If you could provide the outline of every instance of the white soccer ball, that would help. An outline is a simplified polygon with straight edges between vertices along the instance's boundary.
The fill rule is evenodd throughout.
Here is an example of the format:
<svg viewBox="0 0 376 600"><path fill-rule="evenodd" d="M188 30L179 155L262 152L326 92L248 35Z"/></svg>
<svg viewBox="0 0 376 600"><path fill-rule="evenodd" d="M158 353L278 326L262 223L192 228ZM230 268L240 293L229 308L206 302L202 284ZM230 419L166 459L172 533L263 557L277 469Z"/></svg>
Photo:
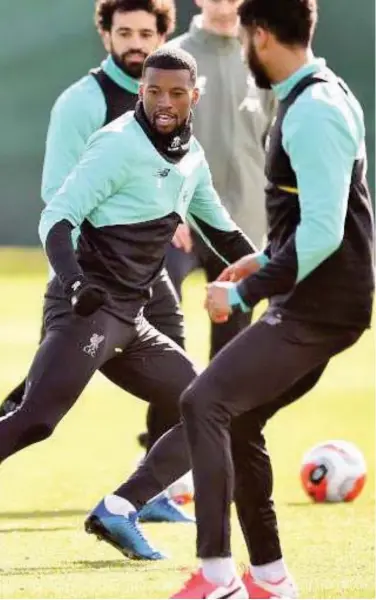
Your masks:
<svg viewBox="0 0 376 600"><path fill-rule="evenodd" d="M352 501L359 495L364 486L366 478L366 464L363 456L359 449L352 443L340 440L330 440L319 444L308 451L303 457L300 474L303 487L307 494L316 502L333 502Z"/></svg>
<svg viewBox="0 0 376 600"><path fill-rule="evenodd" d="M186 504L192 501L194 497L194 488L192 472L190 471L184 475L173 483L166 489L168 493L170 498L174 500L177 504L182 505Z"/></svg>

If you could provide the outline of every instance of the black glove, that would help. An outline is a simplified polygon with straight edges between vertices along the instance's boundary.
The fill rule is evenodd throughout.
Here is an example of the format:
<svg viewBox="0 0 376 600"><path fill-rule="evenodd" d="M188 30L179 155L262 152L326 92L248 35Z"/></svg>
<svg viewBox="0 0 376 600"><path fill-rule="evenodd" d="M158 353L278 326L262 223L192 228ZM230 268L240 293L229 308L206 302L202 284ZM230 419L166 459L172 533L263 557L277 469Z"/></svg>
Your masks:
<svg viewBox="0 0 376 600"><path fill-rule="evenodd" d="M81 316L89 316L95 312L106 303L108 303L110 299L108 292L98 285L90 283L84 278L79 278L79 277L66 287L65 291L70 300L72 306L73 312Z"/></svg>

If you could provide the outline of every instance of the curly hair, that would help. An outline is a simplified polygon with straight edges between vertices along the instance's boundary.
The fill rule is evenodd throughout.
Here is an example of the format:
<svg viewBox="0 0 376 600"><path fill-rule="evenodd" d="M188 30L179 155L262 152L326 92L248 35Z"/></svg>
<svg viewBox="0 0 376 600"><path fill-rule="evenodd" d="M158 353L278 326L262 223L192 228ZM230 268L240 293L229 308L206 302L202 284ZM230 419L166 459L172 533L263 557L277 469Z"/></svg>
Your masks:
<svg viewBox="0 0 376 600"><path fill-rule="evenodd" d="M168 70L179 70L181 69L189 71L192 84L195 85L197 78L197 64L195 58L188 52L180 48L162 47L150 54L145 60L143 68L143 73L145 74L146 69L150 67Z"/></svg>
<svg viewBox="0 0 376 600"><path fill-rule="evenodd" d="M292 45L296 44L308 47L310 43L314 32L317 21L317 0L244 0L238 9L241 25L246 27L251 26L260 26L271 31L281 43Z"/></svg>
<svg viewBox="0 0 376 600"><path fill-rule="evenodd" d="M157 31L161 35L168 35L172 34L175 28L176 20L176 13L175 0L96 0L95 13L95 23L99 32L106 31L110 31L112 26L113 15L116 11L123 12L144 11L156 16Z"/></svg>

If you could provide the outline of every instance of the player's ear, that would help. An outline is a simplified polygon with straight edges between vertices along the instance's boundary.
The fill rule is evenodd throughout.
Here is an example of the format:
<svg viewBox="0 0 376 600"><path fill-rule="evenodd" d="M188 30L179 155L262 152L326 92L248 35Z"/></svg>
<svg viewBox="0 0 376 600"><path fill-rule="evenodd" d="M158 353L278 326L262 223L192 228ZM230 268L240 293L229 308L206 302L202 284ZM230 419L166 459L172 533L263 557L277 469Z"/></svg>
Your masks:
<svg viewBox="0 0 376 600"><path fill-rule="evenodd" d="M198 87L196 87L193 89L192 96L192 107L195 107L198 103L200 99L201 93L200 95L200 91Z"/></svg>
<svg viewBox="0 0 376 600"><path fill-rule="evenodd" d="M100 33L105 50L109 53L111 52L111 35L109 31L104 31L103 29Z"/></svg>
<svg viewBox="0 0 376 600"><path fill-rule="evenodd" d="M270 42L271 38L274 38L273 34L269 31L261 27L257 27L255 31L254 38L254 43L256 47L257 50L262 50L268 47L268 46Z"/></svg>
<svg viewBox="0 0 376 600"><path fill-rule="evenodd" d="M139 89L138 95L140 100L144 99L143 98L144 92L144 84L141 83Z"/></svg>

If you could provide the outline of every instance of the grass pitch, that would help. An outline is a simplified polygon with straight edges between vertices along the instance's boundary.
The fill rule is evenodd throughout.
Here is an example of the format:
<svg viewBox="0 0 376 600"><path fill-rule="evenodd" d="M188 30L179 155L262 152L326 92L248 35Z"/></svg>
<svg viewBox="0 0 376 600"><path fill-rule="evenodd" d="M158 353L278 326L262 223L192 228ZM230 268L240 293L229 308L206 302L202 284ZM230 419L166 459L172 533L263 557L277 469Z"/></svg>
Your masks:
<svg viewBox="0 0 376 600"><path fill-rule="evenodd" d="M113 549L85 534L82 525L86 512L106 493L114 489L131 471L140 454L135 435L144 428L145 405L115 387L98 374L51 439L10 459L1 468L0 519L0 598L168 598L187 577L182 568L195 566L194 547L195 527L188 525L149 525L144 527L152 542L171 556L171 560L151 564L126 561ZM356 346L333 360L318 387L299 403L282 411L267 427L266 433L275 471L275 491L285 558L298 583L302 598L374 598L374 449L375 427L374 402L374 345L372 332L367 332ZM44 260L38 251L0 251L0 362L1 366L0 393L1 398L25 375L34 353L39 333L41 307L45 278ZM341 438L355 442L365 454L369 471L367 484L362 494L352 505L312 505L301 489L298 476L301 456L311 445L329 438ZM199 273L186 282L184 309L187 317L188 351L201 365L206 363L208 322L202 309L203 281ZM235 517L233 531L233 549L237 562L247 562L247 556Z"/></svg>

